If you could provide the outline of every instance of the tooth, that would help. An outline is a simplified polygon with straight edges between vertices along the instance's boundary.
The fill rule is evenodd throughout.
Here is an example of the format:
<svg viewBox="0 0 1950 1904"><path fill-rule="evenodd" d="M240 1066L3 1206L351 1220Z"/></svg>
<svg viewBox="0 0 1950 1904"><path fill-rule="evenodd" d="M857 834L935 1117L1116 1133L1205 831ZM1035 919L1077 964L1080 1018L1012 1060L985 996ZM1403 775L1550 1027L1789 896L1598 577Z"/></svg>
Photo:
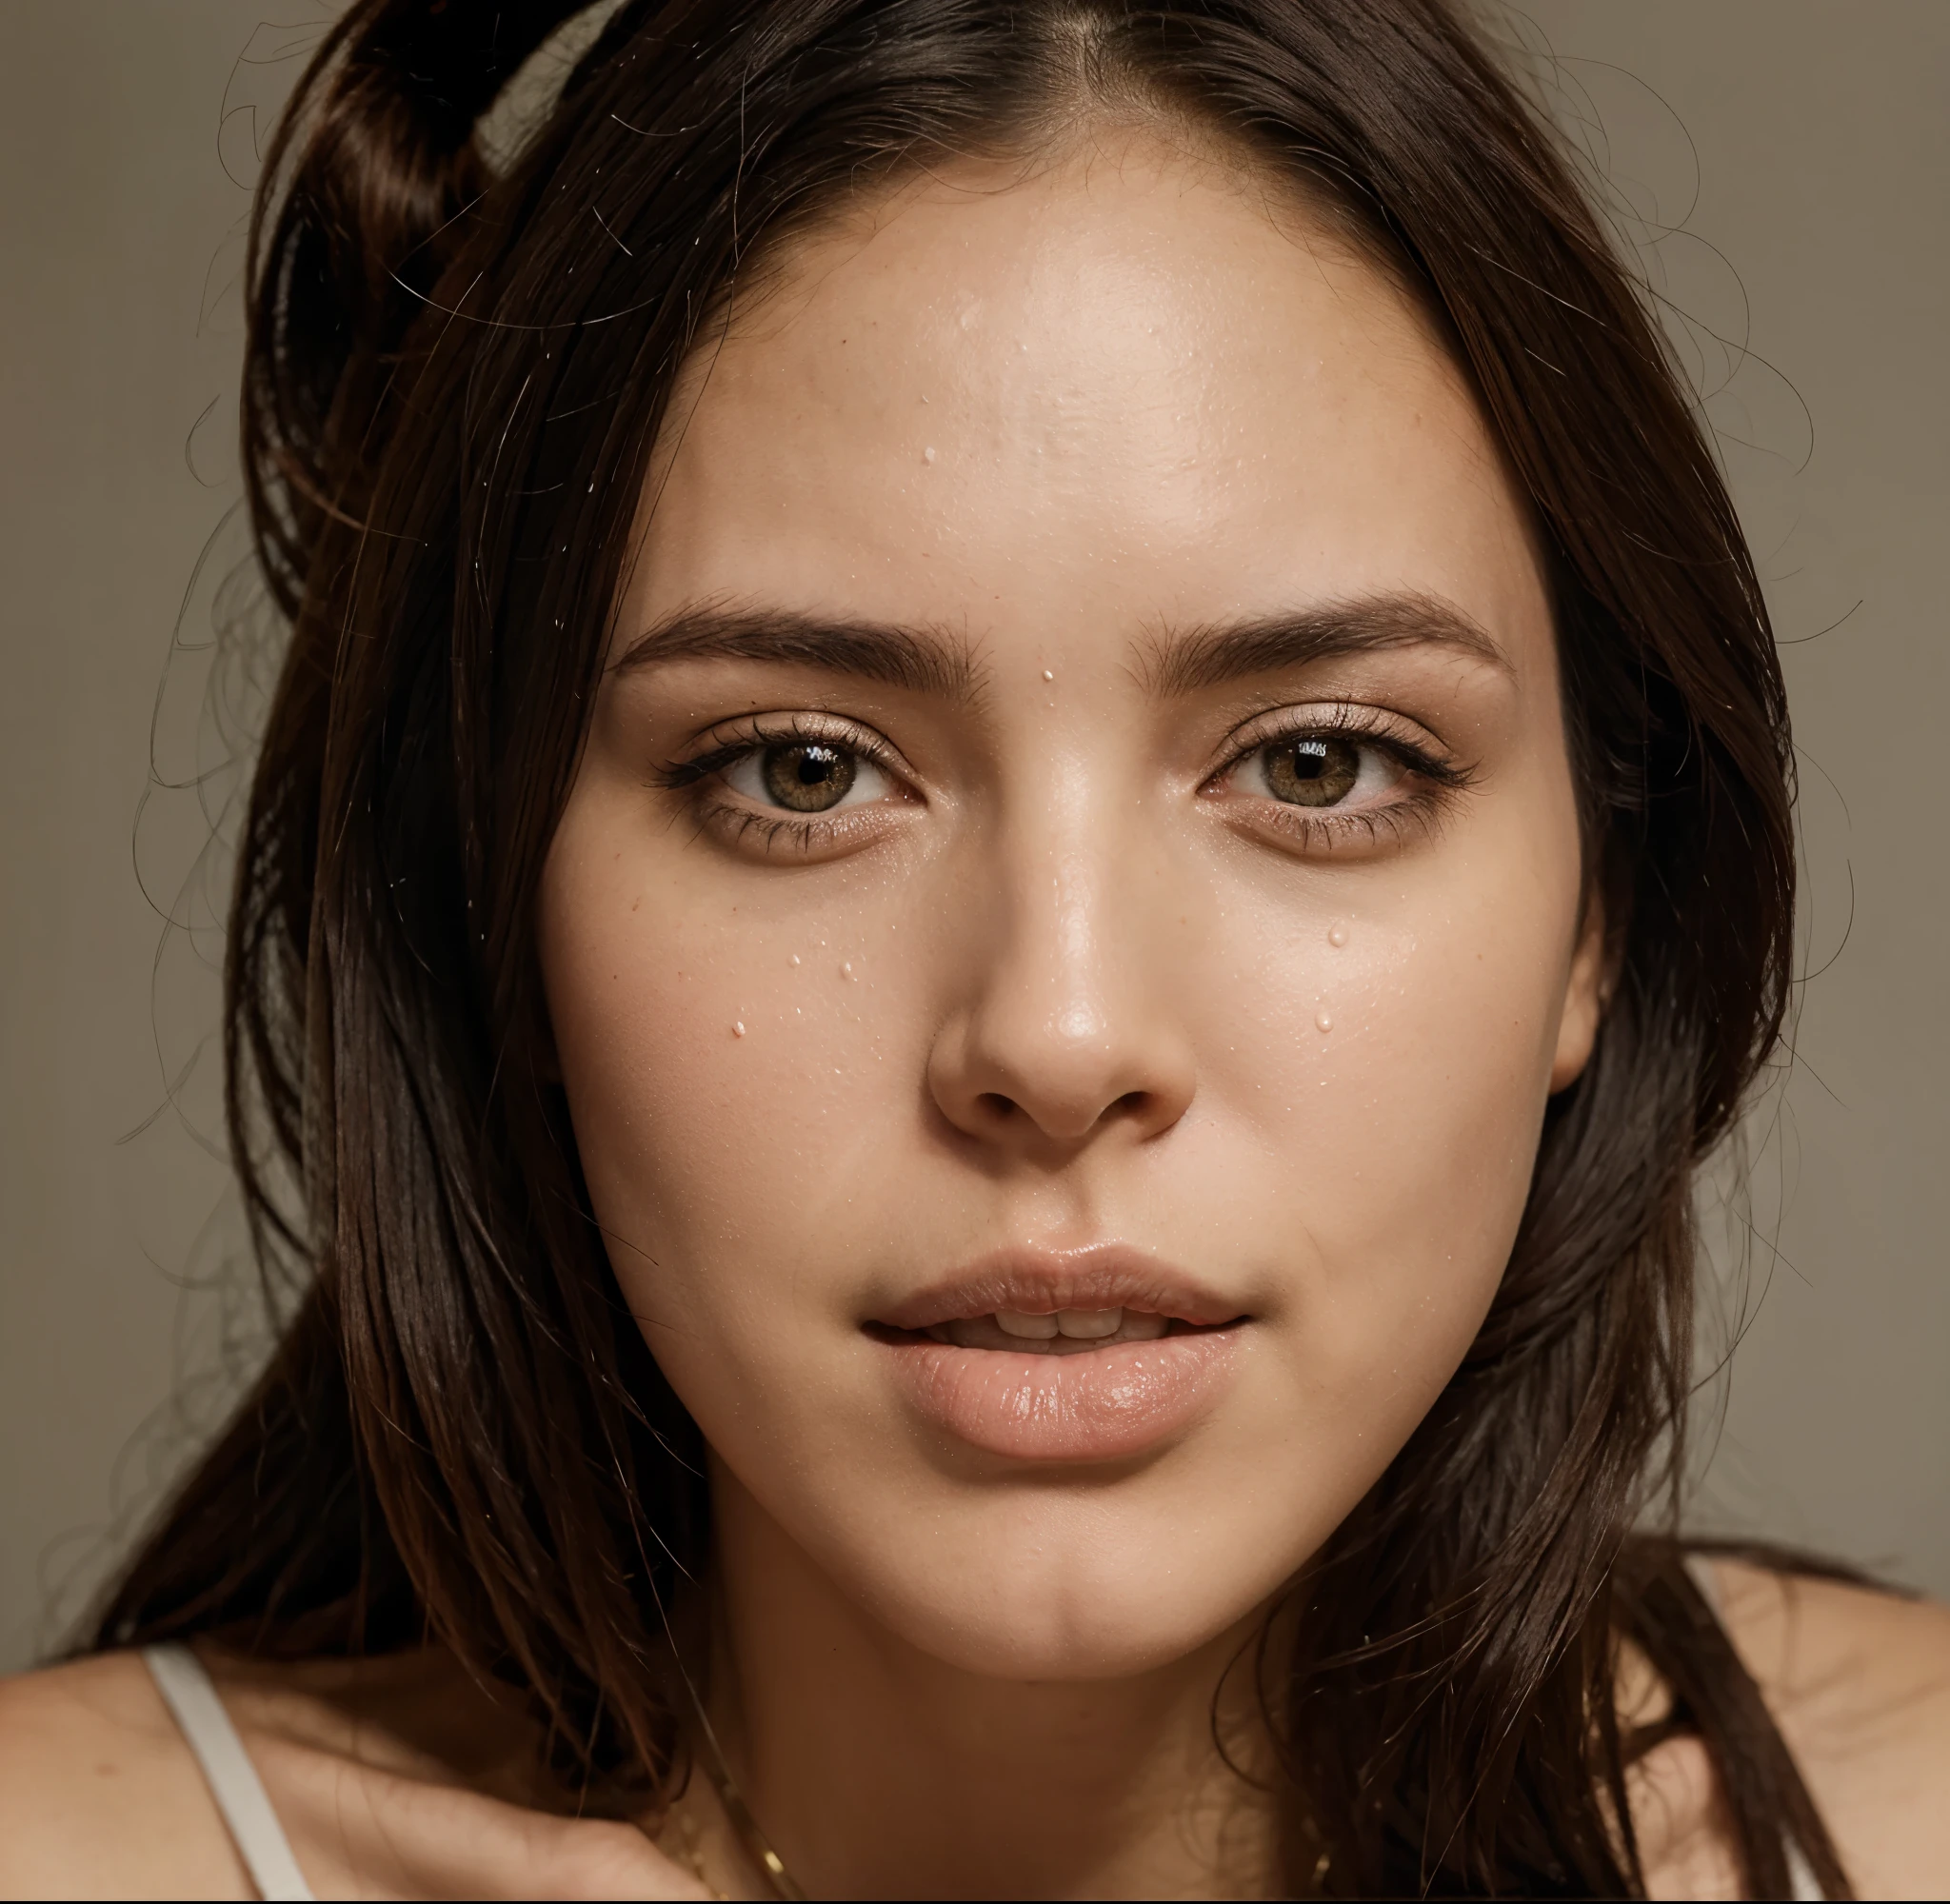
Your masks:
<svg viewBox="0 0 1950 1904"><path fill-rule="evenodd" d="M1058 1316L1047 1314L1035 1315L999 1309L995 1314L995 1321L1002 1332L1017 1338L1034 1339L1050 1339L1059 1333Z"/></svg>
<svg viewBox="0 0 1950 1904"><path fill-rule="evenodd" d="M1124 1317L1123 1333L1126 1339L1148 1340L1164 1337L1168 1332L1169 1319L1164 1315L1148 1312L1126 1312Z"/></svg>
<svg viewBox="0 0 1950 1904"><path fill-rule="evenodd" d="M1084 1339L1099 1339L1117 1333L1123 1322L1123 1309L1068 1309L1058 1311L1054 1319L1057 1328L1065 1338Z"/></svg>

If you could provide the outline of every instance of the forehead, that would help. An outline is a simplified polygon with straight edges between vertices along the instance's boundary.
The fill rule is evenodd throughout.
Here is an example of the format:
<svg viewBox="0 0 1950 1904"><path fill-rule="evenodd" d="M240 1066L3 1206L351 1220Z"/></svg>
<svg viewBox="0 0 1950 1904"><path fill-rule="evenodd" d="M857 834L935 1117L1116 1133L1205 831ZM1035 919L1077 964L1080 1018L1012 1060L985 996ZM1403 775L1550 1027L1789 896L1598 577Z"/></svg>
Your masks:
<svg viewBox="0 0 1950 1904"><path fill-rule="evenodd" d="M693 362L660 459L640 596L651 613L703 597L732 596L959 628L985 640L1087 615L1092 625L1213 622L1406 586L1447 597L1517 640L1542 626L1542 600L1524 519L1465 384L1407 299L1324 224L1221 164L1136 137L1114 150L1095 147L1032 175L971 165L915 182L790 248L754 299L734 307Z"/></svg>

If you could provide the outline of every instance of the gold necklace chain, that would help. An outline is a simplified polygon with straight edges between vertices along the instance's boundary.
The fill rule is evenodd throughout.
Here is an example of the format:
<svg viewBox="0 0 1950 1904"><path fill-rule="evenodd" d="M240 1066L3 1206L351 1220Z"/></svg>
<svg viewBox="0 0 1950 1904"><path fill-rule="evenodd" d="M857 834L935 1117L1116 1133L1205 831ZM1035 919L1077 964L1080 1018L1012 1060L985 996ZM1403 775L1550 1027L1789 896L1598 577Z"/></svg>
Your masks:
<svg viewBox="0 0 1950 1904"><path fill-rule="evenodd" d="M714 1737L706 1730L705 1750L698 1755L740 1845L766 1883L771 1895L791 1904L802 1904L806 1895L763 1832L725 1766ZM680 1805L673 1808L685 1862L716 1899L726 1900L729 1894L715 1887L706 1870L696 1819L689 1810ZM658 1841L641 1818L637 1825L653 1843Z"/></svg>
<svg viewBox="0 0 1950 1904"><path fill-rule="evenodd" d="M676 1817L677 1828L681 1837L684 1859L699 1881L714 1899L720 1900L720 1904L727 1904L727 1894L712 1884L706 1868L695 1819L688 1811L678 1808ZM647 1836L651 1835L639 1819L639 1829Z"/></svg>
<svg viewBox="0 0 1950 1904"><path fill-rule="evenodd" d="M720 1753L713 1734L706 1727L704 1765L727 1817L744 1850L766 1878L774 1896L793 1904L801 1904L806 1895L770 1843L734 1783Z"/></svg>

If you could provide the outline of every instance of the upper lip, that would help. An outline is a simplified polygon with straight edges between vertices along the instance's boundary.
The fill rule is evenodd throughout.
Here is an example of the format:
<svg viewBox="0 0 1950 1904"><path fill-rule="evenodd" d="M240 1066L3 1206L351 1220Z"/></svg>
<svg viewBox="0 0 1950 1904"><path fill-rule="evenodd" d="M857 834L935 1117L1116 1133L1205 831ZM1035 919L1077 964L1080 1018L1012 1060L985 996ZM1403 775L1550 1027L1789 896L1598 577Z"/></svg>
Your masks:
<svg viewBox="0 0 1950 1904"><path fill-rule="evenodd" d="M1004 1311L1045 1315L1059 1310L1132 1308L1204 1326L1239 1319L1245 1311L1189 1273L1133 1248L1108 1242L1066 1251L1014 1246L990 1253L915 1292L872 1319L885 1327L913 1331Z"/></svg>

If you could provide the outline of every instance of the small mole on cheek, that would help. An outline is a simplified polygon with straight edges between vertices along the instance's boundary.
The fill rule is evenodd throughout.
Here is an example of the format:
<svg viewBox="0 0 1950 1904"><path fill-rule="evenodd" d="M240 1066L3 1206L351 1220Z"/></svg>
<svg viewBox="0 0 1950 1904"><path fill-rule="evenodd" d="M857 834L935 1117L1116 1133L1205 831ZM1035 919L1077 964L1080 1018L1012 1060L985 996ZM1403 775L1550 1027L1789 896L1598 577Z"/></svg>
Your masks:
<svg viewBox="0 0 1950 1904"><path fill-rule="evenodd" d="M1327 936L1329 943L1338 948L1346 944L1348 937L1348 929L1344 923L1338 922L1330 926Z"/></svg>

